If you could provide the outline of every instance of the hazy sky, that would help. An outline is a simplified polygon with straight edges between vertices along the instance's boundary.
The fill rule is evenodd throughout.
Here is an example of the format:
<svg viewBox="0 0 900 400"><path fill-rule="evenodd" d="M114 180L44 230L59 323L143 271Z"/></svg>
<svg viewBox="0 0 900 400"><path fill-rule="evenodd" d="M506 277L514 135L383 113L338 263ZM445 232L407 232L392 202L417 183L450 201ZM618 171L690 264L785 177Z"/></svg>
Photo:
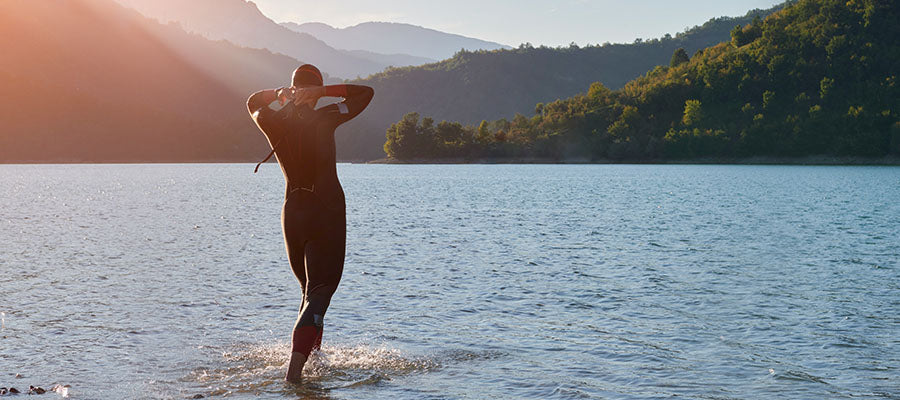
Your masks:
<svg viewBox="0 0 900 400"><path fill-rule="evenodd" d="M754 8L768 8L783 0L629 0L406 0L385 1L363 0L254 0L265 15L279 22L323 22L340 28L368 21L402 22L516 46L527 41L537 45L566 45L573 41L581 45L608 42L631 42L638 37L646 39L660 37L667 33L674 34L718 16L739 16Z"/></svg>

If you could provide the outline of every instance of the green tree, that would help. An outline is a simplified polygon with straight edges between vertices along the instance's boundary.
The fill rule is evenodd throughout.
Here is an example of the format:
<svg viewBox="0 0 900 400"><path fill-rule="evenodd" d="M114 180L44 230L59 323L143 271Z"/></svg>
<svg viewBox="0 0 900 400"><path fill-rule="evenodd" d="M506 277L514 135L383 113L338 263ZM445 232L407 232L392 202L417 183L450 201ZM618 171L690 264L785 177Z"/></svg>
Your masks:
<svg viewBox="0 0 900 400"><path fill-rule="evenodd" d="M634 125L636 124L642 119L637 107L629 105L624 107L618 119L611 124L608 129L608 133L615 139L621 140L627 138L630 134L634 132Z"/></svg>
<svg viewBox="0 0 900 400"><path fill-rule="evenodd" d="M419 117L418 113L412 112L403 116L401 120L393 125L387 130L386 135L387 140L384 146L384 151L390 158L402 159L414 157L417 151L416 140Z"/></svg>
<svg viewBox="0 0 900 400"><path fill-rule="evenodd" d="M685 103L682 120L682 123L686 126L692 126L697 124L702 120L703 114L700 100L687 100Z"/></svg>
<svg viewBox="0 0 900 400"><path fill-rule="evenodd" d="M737 25L732 29L731 34L731 44L735 47L740 47L747 44L743 30L743 28L741 25Z"/></svg>
<svg viewBox="0 0 900 400"><path fill-rule="evenodd" d="M761 37L763 24L758 15L754 17L751 23L746 26L736 25L731 32L731 44L735 47L740 47L748 44L756 40Z"/></svg>
<svg viewBox="0 0 900 400"><path fill-rule="evenodd" d="M689 62L690 58L684 48L677 48L674 52L670 60L669 67L675 67L681 64Z"/></svg>
<svg viewBox="0 0 900 400"><path fill-rule="evenodd" d="M824 77L820 82L820 98L825 99L828 95L834 85L834 79L828 77Z"/></svg>
<svg viewBox="0 0 900 400"><path fill-rule="evenodd" d="M611 91L600 82L595 82L590 85L588 92L588 96L592 99L599 99L609 95Z"/></svg>
<svg viewBox="0 0 900 400"><path fill-rule="evenodd" d="M773 104L775 100L775 92L766 90L763 94L762 98L763 102L763 108L767 109L771 107Z"/></svg>
<svg viewBox="0 0 900 400"><path fill-rule="evenodd" d="M434 131L435 133L435 139L438 146L461 145L464 140L464 130L462 124L456 122L441 121L436 127Z"/></svg>
<svg viewBox="0 0 900 400"><path fill-rule="evenodd" d="M489 143L491 140L492 136L489 128L489 124L487 120L482 120L477 129L475 140L478 143L483 145Z"/></svg>

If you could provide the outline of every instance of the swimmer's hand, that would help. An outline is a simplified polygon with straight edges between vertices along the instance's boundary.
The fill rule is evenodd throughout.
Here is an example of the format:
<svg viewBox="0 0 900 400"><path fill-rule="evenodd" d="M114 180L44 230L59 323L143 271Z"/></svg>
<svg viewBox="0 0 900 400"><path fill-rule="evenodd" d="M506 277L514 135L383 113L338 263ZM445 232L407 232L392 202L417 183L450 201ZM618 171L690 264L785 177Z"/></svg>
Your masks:
<svg viewBox="0 0 900 400"><path fill-rule="evenodd" d="M283 106L288 100L294 100L294 89L287 87L283 87L276 90L276 97L279 104Z"/></svg>
<svg viewBox="0 0 900 400"><path fill-rule="evenodd" d="M320 98L325 96L325 86L314 86L312 87L298 88L294 89L293 102L297 105L308 104L314 106Z"/></svg>

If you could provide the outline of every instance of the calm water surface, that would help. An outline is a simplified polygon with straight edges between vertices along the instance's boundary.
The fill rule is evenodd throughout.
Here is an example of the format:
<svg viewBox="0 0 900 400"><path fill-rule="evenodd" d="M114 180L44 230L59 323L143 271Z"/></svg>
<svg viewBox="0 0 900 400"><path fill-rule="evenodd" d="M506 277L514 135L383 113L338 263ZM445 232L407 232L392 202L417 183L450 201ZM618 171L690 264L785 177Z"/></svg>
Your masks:
<svg viewBox="0 0 900 400"><path fill-rule="evenodd" d="M0 165L0 387L65 384L72 399L153 398L308 398L323 399L592 398L797 399L900 398L900 167L464 165L460 166L339 165L348 200L348 250L344 277L326 318L324 350L308 364L306 382L299 388L283 384L289 336L301 297L287 264L279 222L284 185L278 167L268 164L255 176L250 165Z"/></svg>

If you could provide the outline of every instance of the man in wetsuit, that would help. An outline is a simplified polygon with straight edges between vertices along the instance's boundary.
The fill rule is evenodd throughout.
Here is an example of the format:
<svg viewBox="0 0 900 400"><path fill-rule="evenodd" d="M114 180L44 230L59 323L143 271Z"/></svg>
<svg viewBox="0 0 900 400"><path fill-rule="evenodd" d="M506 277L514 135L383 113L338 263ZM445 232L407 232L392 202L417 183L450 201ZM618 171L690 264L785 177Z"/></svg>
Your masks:
<svg viewBox="0 0 900 400"><path fill-rule="evenodd" d="M373 98L374 89L359 85L323 85L322 75L316 67L306 64L294 71L291 87L257 92L248 99L248 109L252 117L267 138L282 169L286 182L286 197L282 214L282 225L289 262L303 293L299 315L292 333L292 350L286 380L295 383L301 379L303 367L312 350L317 349L321 343L324 315L341 278L345 253L346 226L344 193L337 177L334 132L337 127L361 113ZM315 109L316 104L320 97L343 97L342 102Z"/></svg>

